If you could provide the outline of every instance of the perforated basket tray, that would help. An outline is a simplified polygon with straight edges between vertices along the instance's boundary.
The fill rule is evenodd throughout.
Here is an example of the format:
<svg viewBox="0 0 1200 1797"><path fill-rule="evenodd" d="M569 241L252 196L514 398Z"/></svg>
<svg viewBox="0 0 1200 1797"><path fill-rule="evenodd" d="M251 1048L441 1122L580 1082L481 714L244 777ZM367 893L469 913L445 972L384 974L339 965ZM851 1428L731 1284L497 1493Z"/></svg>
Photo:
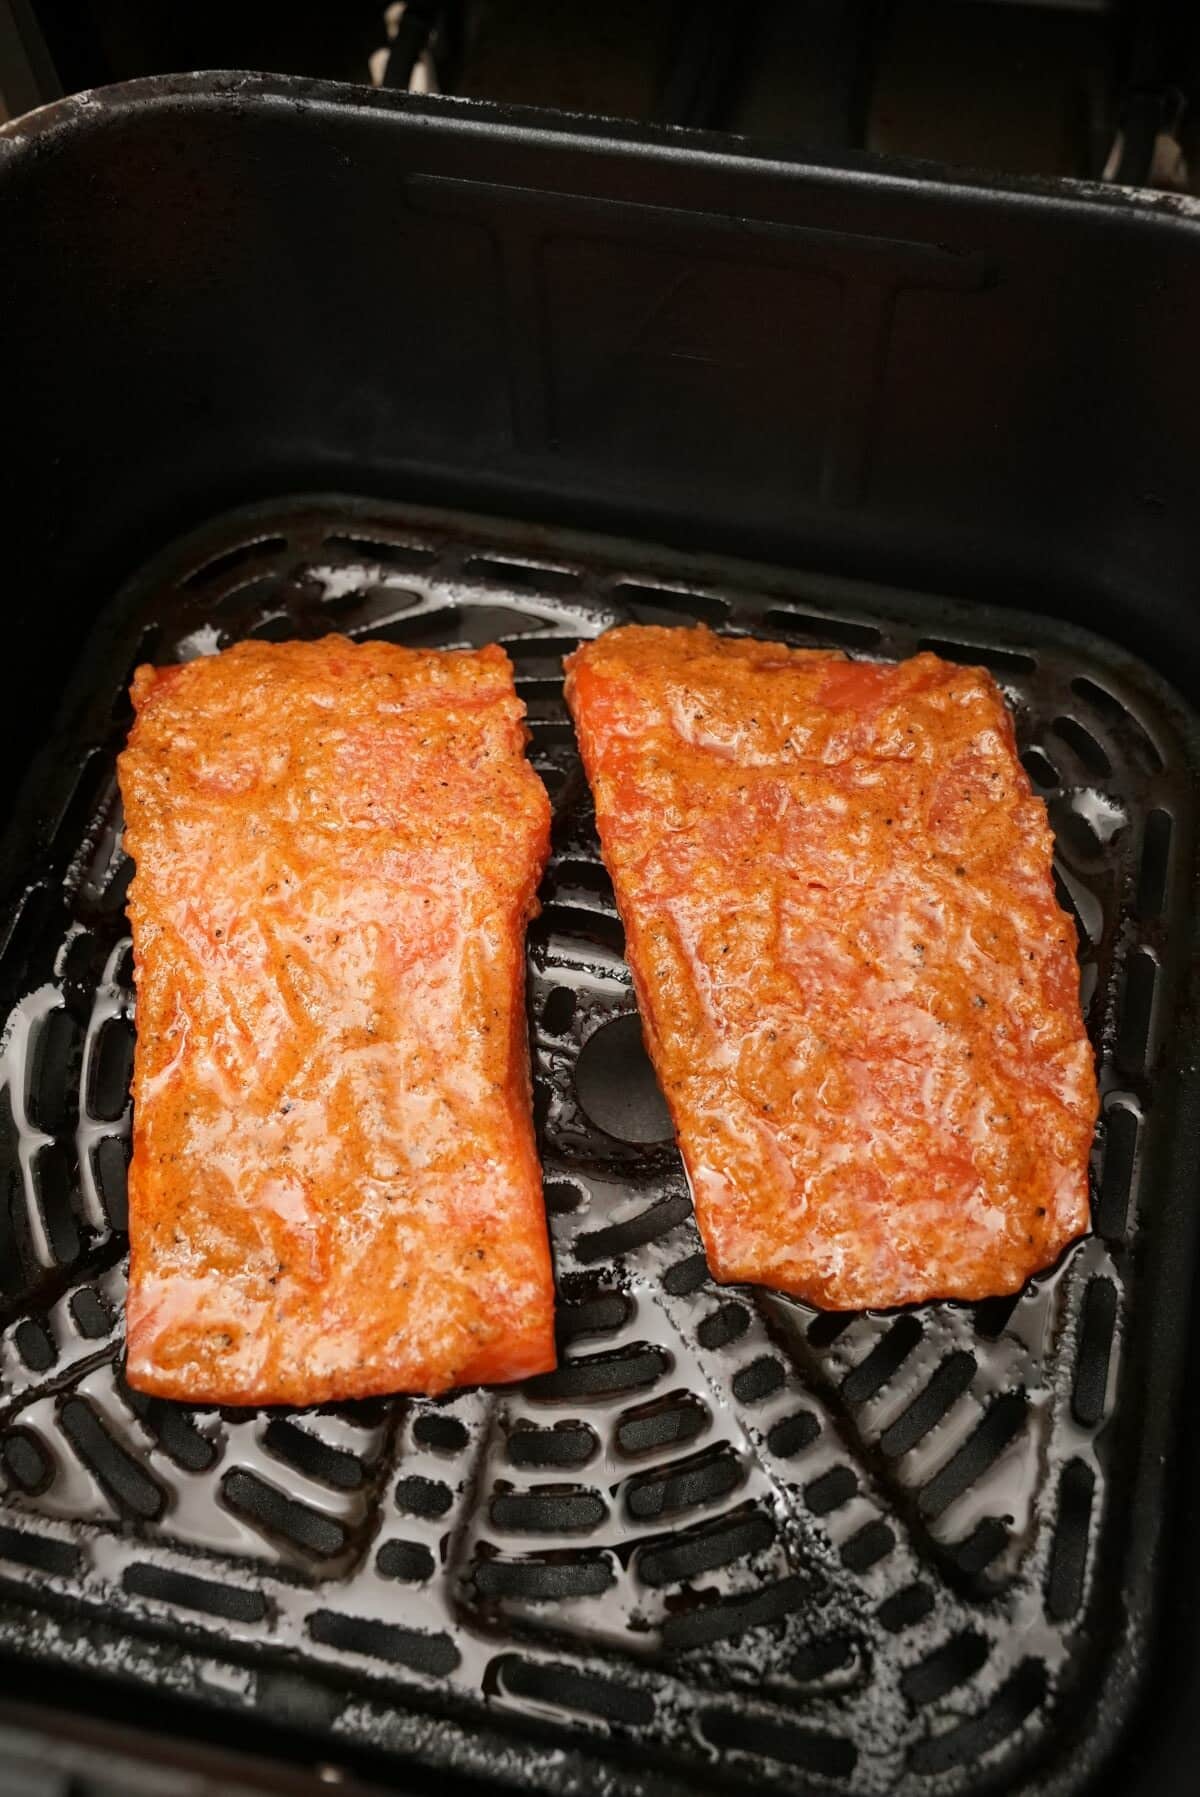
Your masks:
<svg viewBox="0 0 1200 1797"><path fill-rule="evenodd" d="M365 1744L531 1786L681 1789L700 1780L851 1791L1082 1790L1133 1706L1157 1571L1146 1524L1161 1499L1193 1246L1177 1123L1188 1070L1175 1003L1192 962L1193 779L1200 755L1193 721L1157 678L1108 645L1064 625L876 588L397 507L320 499L235 514L182 543L131 583L96 633L55 743L36 768L8 851L21 883L0 956L5 1011L0 1379L0 1644L260 1716L292 1715L350 1748ZM127 725L131 667L206 653L245 635L278 639L333 630L414 644L505 643L530 714L533 759L555 800L555 849L528 949L535 1097L559 1285L561 1369L520 1389L283 1412L199 1411L131 1394L121 1379L125 1169L133 1012L115 759ZM1014 1300L829 1316L762 1292L718 1288L707 1278L684 1178L640 1043L622 939L561 694L561 655L581 638L629 618L690 621L891 658L925 647L993 669L1013 705L1025 763L1055 822L1061 895L1078 919L1084 998L1105 1096L1095 1160L1095 1232Z"/></svg>

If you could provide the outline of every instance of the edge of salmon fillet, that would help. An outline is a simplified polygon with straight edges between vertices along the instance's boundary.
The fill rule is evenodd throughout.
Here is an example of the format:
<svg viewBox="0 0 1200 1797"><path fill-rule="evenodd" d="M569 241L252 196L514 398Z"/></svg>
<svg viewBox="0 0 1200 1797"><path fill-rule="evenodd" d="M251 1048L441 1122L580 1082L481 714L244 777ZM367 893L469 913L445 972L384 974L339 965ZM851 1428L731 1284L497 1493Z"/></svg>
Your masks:
<svg viewBox="0 0 1200 1797"><path fill-rule="evenodd" d="M1053 846L1045 811L1017 758L1011 716L991 675L925 654L900 664L874 664L754 639L718 637L705 627L630 626L614 629L565 658L567 695L595 805L602 850L613 881L647 1045L673 1118L711 1271L719 1281L763 1284L828 1309L860 1309L944 1298L975 1299L1014 1292L1090 1226L1088 1163L1098 1104L1094 1065L1080 1010L1074 924L1060 908L1050 875ZM1025 1240L987 1258L974 1210L989 1209L987 1193L950 1172L923 1225L928 1238L945 1237L940 1259L898 1239L913 1201L863 1177L858 1199L837 1209L838 1180L822 1178L820 1146L794 1150L806 1133L802 1110L812 1094L788 1092L761 1039L762 1004L703 991L705 964L696 944L719 913L720 868L696 866L710 910L705 915L680 882L675 863L713 824L722 789L745 767L743 807L758 804L779 767L779 799L800 791L806 758L772 729L770 705L783 706L789 726L821 728L788 686L825 683L833 692L853 693L873 666L899 684L942 685L956 703L982 707L999 739L987 752L1011 774L1013 814L1028 832L1040 872L1022 901L1045 925L1038 972L1054 995L1046 1012L1060 1028L1056 1050L1064 1066L1062 1116L1064 1170L1042 1211L1031 1205ZM749 849L754 873L725 886L734 972L751 994L766 987L780 937L754 887L781 885L786 864L763 852L768 828ZM795 976L771 1020L802 1061L811 1050ZM718 796L705 806L673 772L708 755ZM980 1246L976 1259L948 1271L954 1238L973 1229ZM807 949L814 969L838 959L835 925ZM855 1156L831 1111L830 1151ZM745 1075L720 1071L717 1060L760 1057ZM961 1046L979 1048L979 1011L968 1015ZM738 932L758 931L759 947L738 957ZM653 731L646 726L647 686L659 695ZM950 806L947 841L968 838ZM720 708L723 680L745 708ZM805 1242L821 1244L823 1227L830 1234L829 1253L806 1252ZM730 831L727 864L737 866L740 844ZM804 868L812 887L825 882L824 868ZM797 928L810 926L814 910L799 906ZM836 759L846 746L826 741L821 750ZM823 972L825 995L836 992L836 976ZM855 707L847 698L845 728L853 731ZM743 1040L735 1039L738 1013L746 1018ZM721 1107L738 1122L722 1130ZM827 1060L836 1085L837 1054Z"/></svg>
<svg viewBox="0 0 1200 1797"><path fill-rule="evenodd" d="M525 996L524 929L537 910L536 890L549 850L550 807L543 785L523 754L528 735L507 656L494 645L479 651L421 651L330 636L317 643L241 644L221 655L167 669L138 668L133 684L136 718L118 767L128 813L125 845L137 864L129 895L139 1012L134 1074L134 1152L129 1174L131 1268L128 1304L128 1383L141 1391L194 1403L309 1404L403 1391L434 1394L459 1385L506 1382L552 1369L555 1364L553 1276L533 1123ZM492 722L503 777L493 805L473 819L480 838L470 894L485 890L483 858L505 857L507 886L478 926L462 978L500 980L495 990L466 1007L472 1030L489 1028L484 1001L507 1013L503 1030L469 1065L474 1087L494 1077L501 1096L484 1100L492 1143L507 1165L501 1224L488 1216L487 1157L462 1163L462 1190L452 1189L453 1171L442 1183L445 1216L417 1242L413 1275L425 1276L420 1257L436 1251L449 1268L458 1245L478 1240L480 1257L495 1253L498 1271L468 1276L456 1263L440 1286L435 1268L425 1281L426 1314L412 1310L390 1349L386 1337L394 1286L372 1290L370 1257L350 1282L352 1261L328 1253L352 1252L366 1188L387 1198L383 1148L403 1159L405 1119L385 1102L391 1066L352 1024L368 995L379 1010L386 1050L412 1047L400 1007L412 1004L422 981L455 974L453 958L425 963L420 938L405 930L403 868L420 870L420 832L440 827L435 774L455 781L455 759L405 762L409 721L434 718L440 693L409 690L424 679L446 686L449 717L462 719L465 754L481 753L487 723L472 735L471 704L498 708ZM310 881L334 913L288 911L273 894L272 924L294 936L300 923L320 933L312 961L277 1003L283 984L255 938L269 901L254 916L253 887L239 891L235 858L232 897L219 846L205 859L201 822L207 813L194 781L211 779L213 829L221 826L223 779L233 806L244 767L201 739L207 715L252 763L262 741L284 758L289 744L280 707L296 703L304 678L279 673L308 667L323 699L303 729L342 729L345 779L315 793L316 815L302 815L294 793L270 787L267 772L255 762L263 806L296 810L292 874ZM333 1004L339 1050L314 1025L305 1042L327 1087L306 1091L303 1069L279 1085L290 1126L266 1104L275 1074L261 1042L247 1041L241 1060L230 1050L229 1104L209 1103L195 1124L215 1141L209 1163L184 1124L159 1115L164 1091L184 1106L196 1100L170 1073L170 1055L145 1031L173 1029L171 978L189 983L182 959L172 974L170 959L187 938L192 984L182 995L219 1035L237 1032L238 952L248 957L252 993L268 992L264 1033L285 1070L289 1054L287 1005L307 989L314 1015ZM356 1132L357 1153L374 1156L372 1178L350 1158L346 1179L279 1190L287 1154L304 1152L314 1168L327 1151L350 1153L338 1132ZM264 1156L266 1202L258 1208L228 1180L227 1200L212 1169L225 1142L235 1168L255 1172L251 1126L275 1144ZM237 698L220 697L214 677L232 668L247 681L243 704L262 727L243 732ZM196 1341L169 1353L171 1304L194 1304ZM361 1109L320 1110L347 1066L359 1081ZM451 1044L445 1073L426 1061L433 1108L463 1075ZM152 1158L155 1150L184 1155L191 1192L161 1177ZM440 1301L448 1302L447 1354L413 1341L422 1329L435 1333ZM460 895L433 890L430 900L452 938ZM269 1344L262 1356L240 1353L239 1316ZM322 837L307 863L305 845L324 822L325 801L334 846L322 861ZM235 836L235 857L254 841L253 781L249 809ZM385 1232L395 1220L381 1208L372 1226L377 1268ZM230 1347L223 1351L200 1337L221 1338L221 1305L230 1313ZM169 811L171 784L183 781L183 803L174 831ZM430 783L430 796L406 792L406 770ZM386 1141L370 1131L371 1107L380 1104ZM172 843L186 843L192 864L172 865ZM277 1251L289 1274L276 1282L266 1263ZM174 902L173 885L196 883L187 905ZM173 1216L184 1239L181 1247L161 1233ZM304 752L316 739L301 732L298 766L309 769ZM371 917L371 894L384 893L383 918ZM414 1125L409 1143L417 1165L424 1148ZM447 1124L442 1145L452 1168L454 1144ZM395 1246L386 1265L402 1271L403 1250ZM216 1275L206 1260L209 1245L225 1266ZM432 1001L432 1025L453 1021ZM412 1174L417 1203L429 1194ZM364 1347L364 1361L352 1364L355 1341ZM368 894L360 917L353 902L360 891ZM237 1086L236 1067L246 1069L245 1092ZM206 693L195 712L186 696ZM475 775L460 757L460 780ZM511 1282L504 1275L504 1254L511 1255ZM431 877L449 862L428 861ZM471 1125L470 1102L458 1107ZM285 831L274 811L271 830ZM338 903L347 909L339 930ZM306 1201L320 1214L302 1214Z"/></svg>

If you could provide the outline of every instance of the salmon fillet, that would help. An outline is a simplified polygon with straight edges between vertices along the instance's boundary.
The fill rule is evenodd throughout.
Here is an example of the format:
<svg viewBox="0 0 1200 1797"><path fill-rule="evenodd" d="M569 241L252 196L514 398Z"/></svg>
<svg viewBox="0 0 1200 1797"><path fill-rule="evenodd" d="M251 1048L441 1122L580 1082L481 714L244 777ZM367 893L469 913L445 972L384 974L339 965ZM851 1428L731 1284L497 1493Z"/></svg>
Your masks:
<svg viewBox="0 0 1200 1797"><path fill-rule="evenodd" d="M875 665L692 629L618 628L568 657L567 690L625 931L647 1046L674 1120L710 1267L718 1280L759 1282L832 1310L1012 1293L1089 1225L1088 1160L1098 1105L1094 1066L1081 1019L1074 927L1055 898L1049 821L1018 760L1010 716L989 675L924 654L898 665Z"/></svg>
<svg viewBox="0 0 1200 1797"><path fill-rule="evenodd" d="M132 686L137 718L119 764L128 849L137 866L130 893L137 995L126 1378L138 1390L197 1403L305 1404L396 1391L437 1393L455 1385L515 1380L553 1367L553 1291L540 1174L531 1123L522 937L549 848L549 803L524 754L523 710L503 651L423 652L329 636L320 642L246 643L179 667L137 669Z"/></svg>

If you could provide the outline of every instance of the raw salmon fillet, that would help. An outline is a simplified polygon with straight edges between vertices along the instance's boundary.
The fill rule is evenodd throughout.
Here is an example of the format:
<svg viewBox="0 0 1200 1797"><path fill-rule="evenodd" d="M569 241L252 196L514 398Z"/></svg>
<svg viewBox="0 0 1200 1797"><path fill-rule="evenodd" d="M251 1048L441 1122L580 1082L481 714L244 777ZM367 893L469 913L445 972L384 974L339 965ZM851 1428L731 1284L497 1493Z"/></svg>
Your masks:
<svg viewBox="0 0 1200 1797"><path fill-rule="evenodd" d="M514 1380L554 1366L552 1275L531 1117L522 941L549 846L549 801L524 755L523 713L503 651L426 652L330 637L316 643L246 643L179 667L139 667L132 686L137 718L118 766L135 873L130 892L137 994L127 1380L139 1390L193 1402L305 1404L396 1391L436 1393L456 1385Z"/></svg>
<svg viewBox="0 0 1200 1797"><path fill-rule="evenodd" d="M1055 900L1048 819L1017 758L1013 728L1000 693L988 674L922 654L899 665L875 665L692 629L624 627L586 645L569 658L567 688L625 932L647 1045L674 1120L710 1265L718 1280L758 1282L833 1310L1012 1293L1088 1227L1088 1164L1098 1100L1092 1060L1081 1017L1074 928Z"/></svg>

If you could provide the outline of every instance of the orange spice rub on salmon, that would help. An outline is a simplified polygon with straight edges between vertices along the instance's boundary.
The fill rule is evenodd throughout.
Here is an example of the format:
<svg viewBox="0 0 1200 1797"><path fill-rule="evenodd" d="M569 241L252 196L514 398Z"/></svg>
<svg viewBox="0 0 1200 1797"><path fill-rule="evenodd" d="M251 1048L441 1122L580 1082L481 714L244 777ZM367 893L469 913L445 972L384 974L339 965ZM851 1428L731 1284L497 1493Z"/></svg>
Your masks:
<svg viewBox="0 0 1200 1797"><path fill-rule="evenodd" d="M515 1380L553 1367L553 1290L540 1176L532 1126L524 993L524 933L549 847L549 801L524 755L523 713L503 651L427 652L330 636L319 642L247 643L179 667L138 669L132 686L137 718L118 766L135 875L130 891L137 992L127 1380L139 1390L197 1403L305 1404L398 1391L437 1393L457 1385Z"/></svg>
<svg viewBox="0 0 1200 1797"><path fill-rule="evenodd" d="M924 654L897 665L878 665L695 630L629 626L612 631L569 657L567 691L595 801L601 842L624 924L646 1042L674 1120L710 1265L718 1280L758 1282L833 1310L1012 1293L1089 1226L1088 1163L1098 1102L1093 1060L1082 1022L1074 927L1055 899L1048 818L1017 757L1013 723L989 675Z"/></svg>

